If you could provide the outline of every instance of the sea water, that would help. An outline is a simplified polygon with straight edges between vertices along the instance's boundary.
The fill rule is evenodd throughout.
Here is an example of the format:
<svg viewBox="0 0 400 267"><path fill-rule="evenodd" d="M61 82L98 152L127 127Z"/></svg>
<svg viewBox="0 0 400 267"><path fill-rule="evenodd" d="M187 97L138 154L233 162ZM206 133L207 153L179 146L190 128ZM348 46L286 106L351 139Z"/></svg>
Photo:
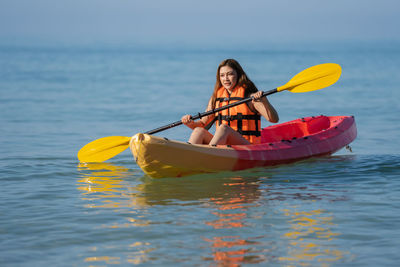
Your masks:
<svg viewBox="0 0 400 267"><path fill-rule="evenodd" d="M217 49L209 48L150 48L130 46L69 46L35 45L0 46L0 202L0 266L100 266L115 265L212 266L394 266L400 262L400 156L399 151L400 47L398 43L354 43L292 45L286 44L262 47ZM332 156L307 160L292 164L234 172L201 175L182 178L151 179L143 174L128 150L103 163L80 165L75 154L85 144L105 136L129 136L177 121L185 114L196 114L204 111L214 85L217 65L225 58L236 58L260 90L269 90L282 85L301 70L314 65L329 62L339 63L343 69L342 76L336 84L322 90L300 94L282 92L270 96L269 100L278 110L281 122L312 115L355 115L359 135L351 145L352 151L342 150ZM157 134L173 139L186 140L190 134L188 127L180 126Z"/></svg>

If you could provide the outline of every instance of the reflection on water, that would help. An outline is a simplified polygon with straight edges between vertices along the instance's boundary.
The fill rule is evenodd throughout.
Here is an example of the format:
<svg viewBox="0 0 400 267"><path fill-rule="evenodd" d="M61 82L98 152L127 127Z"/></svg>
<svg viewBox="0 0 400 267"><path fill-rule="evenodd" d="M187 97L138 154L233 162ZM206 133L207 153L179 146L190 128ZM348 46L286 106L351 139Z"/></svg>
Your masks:
<svg viewBox="0 0 400 267"><path fill-rule="evenodd" d="M326 266L330 262L336 262L343 258L344 252L333 248L329 241L331 241L340 233L332 232L331 228L335 225L332 223L333 217L332 215L320 209L308 211L298 211L298 208L294 207L291 209L287 209L283 210L284 214L290 218L289 222L292 228L283 236L289 239L288 250L288 255L278 259L284 262L289 262L294 265L309 266L310 262L323 264Z"/></svg>
<svg viewBox="0 0 400 267"><path fill-rule="evenodd" d="M235 232L239 235L229 236L222 236L216 235L212 238L203 239L210 243L213 255L212 260L220 266L238 266L244 263L255 263L264 261L264 256L259 254L253 249L255 245L259 245L260 242L255 241L261 237L242 237L239 233L245 228L250 227L247 222L248 218L248 211L251 206L260 196L259 185L261 181L257 178L247 179L240 177L233 177L223 184L227 189L231 193L225 194L221 197L211 197L209 202L212 209L212 213L217 219L205 222L206 225L210 225L215 229L226 229L237 228Z"/></svg>
<svg viewBox="0 0 400 267"><path fill-rule="evenodd" d="M177 216L174 206L183 207L186 213L193 216L189 224L202 224L207 233L198 235L199 240L180 240L184 243L207 244L209 255L201 255L202 261L209 261L218 266L239 266L243 264L277 262L290 266L303 266L319 264L327 266L342 259L345 253L336 248L332 243L339 234L333 230L333 214L321 209L309 210L309 206L288 205L284 202L296 200L300 203L322 201L326 195L315 192L311 195L307 188L301 187L293 194L295 187L280 187L268 182L267 178L249 174L232 176L228 174L170 179L153 179L144 177L131 181L132 170L107 163L100 164L87 164L79 166L81 176L78 182L78 188L82 193L82 197L87 203L85 207L95 209L124 209L125 222L114 223L101 226L107 229L121 229L146 227L149 232L158 224L168 227L179 227L173 230L185 232L189 223L177 224L171 223L171 217ZM86 257L85 262L101 262L107 264L126 262L134 264L149 262L157 258L159 245L155 239L152 243L144 235L142 240L131 243L128 249L135 250L125 259L108 256ZM279 203L279 213L283 216L279 226L286 230L271 233L269 228L254 232L253 226L261 227L265 221L274 221L276 211L269 211L275 206L264 205L269 202ZM170 211L167 222L153 221L159 219L149 219L148 215L157 212L151 210L161 206ZM199 218L192 209L206 209L206 214ZM168 241L169 235L165 234L164 238ZM275 246L283 243L283 248ZM180 255L178 251L173 255ZM151 258L149 254L156 255Z"/></svg>
<svg viewBox="0 0 400 267"><path fill-rule="evenodd" d="M125 179L133 173L128 168L107 163L86 163L78 165L78 170L80 174L80 178L78 181L78 188L82 193L82 199L87 201L86 208L100 209L106 209L135 208L136 204L132 199L128 190L128 185ZM124 260L130 264L140 264L148 261L147 254L156 249L148 242L138 242L138 241L128 245L128 250L131 251ZM125 217L125 223L116 223L109 225L102 225L102 228L112 229L116 229L136 227L148 227L149 221L131 217ZM106 264L108 265L121 264L121 257L107 256L93 256L84 258L84 262L92 264ZM97 254L99 249L96 247L91 247L89 250L91 254Z"/></svg>
<svg viewBox="0 0 400 267"><path fill-rule="evenodd" d="M151 247L150 243L146 242L136 242L129 245L129 249L136 250L128 255L124 261L121 260L121 257L103 256L99 256L85 257L84 262L92 264L101 263L109 265L121 264L125 263L134 264L141 264L150 260L147 255L155 249ZM90 249L94 254L98 250L96 246ZM92 266L99 266L97 265L89 265Z"/></svg>
<svg viewBox="0 0 400 267"><path fill-rule="evenodd" d="M78 182L78 190L83 191L83 198L88 200L87 208L115 208L125 206L130 206L130 202L121 203L121 195L125 194L124 190L126 187L124 178L131 174L127 168L107 163L84 163L77 166L82 178ZM96 203L100 201L101 204Z"/></svg>
<svg viewBox="0 0 400 267"><path fill-rule="evenodd" d="M132 195L134 202L143 205L176 205L177 201L183 205L191 205L191 203L200 201L206 205L211 214L216 219L209 221L205 221L204 224L217 230L224 229L237 229L236 233L240 233L242 229L250 226L246 223L248 209L252 207L252 203L259 199L261 193L259 186L261 182L259 178L255 177L205 177L178 179L148 179L143 183L131 189ZM216 235L212 237L203 237L202 241L209 243L212 253L212 257L203 257L204 259L213 261L219 265L226 266L234 266L243 263L254 263L263 261L264 256L255 254L253 247L260 242L255 241L261 237L256 236L243 238L239 235L227 236ZM215 234L219 231L213 231Z"/></svg>

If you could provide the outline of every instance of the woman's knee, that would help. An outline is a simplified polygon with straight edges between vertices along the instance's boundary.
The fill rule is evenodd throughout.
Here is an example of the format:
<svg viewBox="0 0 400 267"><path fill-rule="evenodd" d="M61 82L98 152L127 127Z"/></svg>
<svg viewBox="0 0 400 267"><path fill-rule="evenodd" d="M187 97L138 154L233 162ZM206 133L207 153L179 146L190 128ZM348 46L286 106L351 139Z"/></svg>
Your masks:
<svg viewBox="0 0 400 267"><path fill-rule="evenodd" d="M231 127L225 124L221 124L217 129L218 132L224 133L234 131Z"/></svg>
<svg viewBox="0 0 400 267"><path fill-rule="evenodd" d="M212 137L212 134L210 133L205 129L200 127L196 127L195 130L194 128L190 137L189 142L193 144L208 144Z"/></svg>
<svg viewBox="0 0 400 267"><path fill-rule="evenodd" d="M201 127L197 127L194 129L193 130L192 134L200 134L202 135L208 132L207 130Z"/></svg>

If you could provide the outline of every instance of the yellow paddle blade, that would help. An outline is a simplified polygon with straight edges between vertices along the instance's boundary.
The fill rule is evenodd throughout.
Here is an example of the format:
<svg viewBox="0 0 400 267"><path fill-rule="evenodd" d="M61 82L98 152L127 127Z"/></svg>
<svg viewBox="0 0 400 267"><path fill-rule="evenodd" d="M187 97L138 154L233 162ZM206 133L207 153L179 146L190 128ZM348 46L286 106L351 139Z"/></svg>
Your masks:
<svg viewBox="0 0 400 267"><path fill-rule="evenodd" d="M129 144L131 138L122 136L109 136L111 137L106 137L98 139L89 143L80 149L77 156L80 162L102 162L113 157L128 148Z"/></svg>
<svg viewBox="0 0 400 267"><path fill-rule="evenodd" d="M316 65L312 67L306 69L294 76L289 82L282 86L277 88L277 92L278 91L288 90L294 93L300 93L312 91L321 89L329 86L335 83L339 78L341 74L341 69L340 65L333 63L326 63L324 64Z"/></svg>

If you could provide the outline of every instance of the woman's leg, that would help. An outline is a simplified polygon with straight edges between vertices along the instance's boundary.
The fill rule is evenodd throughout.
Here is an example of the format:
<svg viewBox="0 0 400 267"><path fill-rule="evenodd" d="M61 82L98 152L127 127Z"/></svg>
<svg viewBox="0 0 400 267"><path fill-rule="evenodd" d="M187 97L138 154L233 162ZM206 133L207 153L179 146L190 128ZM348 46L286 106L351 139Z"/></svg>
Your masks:
<svg viewBox="0 0 400 267"><path fill-rule="evenodd" d="M189 140L189 143L194 144L209 144L209 143L213 137L213 135L205 129L200 127L198 127L193 130Z"/></svg>
<svg viewBox="0 0 400 267"><path fill-rule="evenodd" d="M227 125L223 124L217 128L217 129L214 136L209 143L211 145L223 145L227 144L232 145L246 145L251 143L247 140L240 134Z"/></svg>

